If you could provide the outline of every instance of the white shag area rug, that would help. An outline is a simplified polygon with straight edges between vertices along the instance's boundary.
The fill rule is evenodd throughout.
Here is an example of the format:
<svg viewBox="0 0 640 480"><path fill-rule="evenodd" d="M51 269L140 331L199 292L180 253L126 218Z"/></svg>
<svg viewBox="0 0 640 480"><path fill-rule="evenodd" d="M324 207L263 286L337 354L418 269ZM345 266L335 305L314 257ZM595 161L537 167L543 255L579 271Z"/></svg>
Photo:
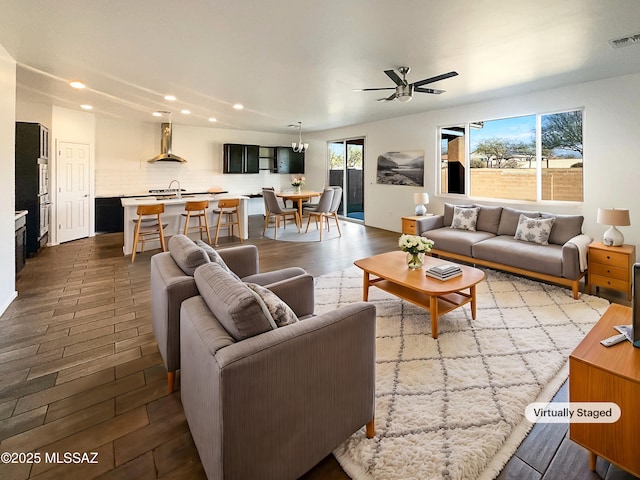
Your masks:
<svg viewBox="0 0 640 480"><path fill-rule="evenodd" d="M524 417L525 406L534 401L549 401L567 377L569 355L610 304L606 300L585 294L574 300L569 289L549 285L491 270L486 270L487 278L477 286L477 318L472 321L469 304L439 318L439 339L432 339L429 312L377 289L370 288L369 300L377 306L377 341L375 438L367 440L363 427L335 450L334 454L343 468L353 480L494 479L511 457L532 426ZM362 271L355 267L316 278L316 313L322 313L362 299Z"/></svg>

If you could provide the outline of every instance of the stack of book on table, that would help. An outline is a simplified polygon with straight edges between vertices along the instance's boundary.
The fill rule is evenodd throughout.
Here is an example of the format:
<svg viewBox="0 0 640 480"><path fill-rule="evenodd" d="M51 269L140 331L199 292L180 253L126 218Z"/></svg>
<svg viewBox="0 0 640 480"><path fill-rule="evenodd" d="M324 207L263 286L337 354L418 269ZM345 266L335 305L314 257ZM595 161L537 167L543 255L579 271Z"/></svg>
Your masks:
<svg viewBox="0 0 640 480"><path fill-rule="evenodd" d="M442 264L435 266L431 267L425 270L425 275L441 280L447 280L453 278L462 274L461 268L457 265L451 264Z"/></svg>

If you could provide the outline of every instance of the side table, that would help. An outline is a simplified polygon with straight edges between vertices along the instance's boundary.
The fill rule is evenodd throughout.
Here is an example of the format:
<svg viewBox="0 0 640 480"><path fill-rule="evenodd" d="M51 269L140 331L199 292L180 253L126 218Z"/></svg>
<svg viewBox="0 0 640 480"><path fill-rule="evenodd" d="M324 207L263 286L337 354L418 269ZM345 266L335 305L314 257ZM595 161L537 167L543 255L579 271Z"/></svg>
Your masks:
<svg viewBox="0 0 640 480"><path fill-rule="evenodd" d="M417 235L417 220L430 216L433 216L433 214L428 213L420 217L416 215L410 216L402 216L402 233L404 234Z"/></svg>
<svg viewBox="0 0 640 480"><path fill-rule="evenodd" d="M588 248L588 266L587 293L591 294L591 287L603 287L625 292L627 293L629 302L632 298L632 286L631 275L632 267L636 257L635 249L635 245L606 246L601 242L592 242Z"/></svg>

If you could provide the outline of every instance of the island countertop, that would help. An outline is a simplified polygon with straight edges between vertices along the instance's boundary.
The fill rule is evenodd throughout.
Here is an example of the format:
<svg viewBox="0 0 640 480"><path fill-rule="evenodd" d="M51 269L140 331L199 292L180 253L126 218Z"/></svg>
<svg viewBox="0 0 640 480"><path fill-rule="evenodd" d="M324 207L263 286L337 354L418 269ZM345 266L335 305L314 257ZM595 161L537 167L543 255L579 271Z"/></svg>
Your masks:
<svg viewBox="0 0 640 480"><path fill-rule="evenodd" d="M165 238L179 233L183 233L185 217L185 204L189 201L201 201L205 200L209 202L209 209L207 210L209 226L213 237L217 223L218 215L212 212L212 208L216 208L218 200L225 198L240 198L239 214L242 227L242 235L244 239L248 238L247 226L248 222L248 204L249 197L241 195L223 194L183 194L180 199L172 195L166 195L131 197L124 197L120 200L124 210L124 240L123 251L124 255L132 254L134 227L138 217L136 210L139 205L152 205L161 203L165 205L165 211L162 215L162 223L168 225L164 230ZM149 241L145 250L160 249L159 241ZM193 233L189 232L189 236L194 240L199 237L197 232ZM228 230L221 228L221 236L228 235Z"/></svg>

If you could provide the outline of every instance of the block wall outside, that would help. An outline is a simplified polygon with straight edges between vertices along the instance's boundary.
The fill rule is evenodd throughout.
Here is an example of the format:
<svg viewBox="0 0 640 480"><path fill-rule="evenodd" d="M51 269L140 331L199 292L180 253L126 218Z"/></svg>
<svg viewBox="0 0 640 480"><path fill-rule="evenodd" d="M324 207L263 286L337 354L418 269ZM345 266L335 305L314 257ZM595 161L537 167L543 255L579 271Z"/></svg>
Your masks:
<svg viewBox="0 0 640 480"><path fill-rule="evenodd" d="M499 198L519 200L536 201L536 169L507 169L473 168L468 170L470 174L470 196L476 197ZM568 201L583 201L583 173L581 168L565 168L561 169L542 169L542 200ZM443 192L446 184L446 169L442 170L442 178Z"/></svg>

